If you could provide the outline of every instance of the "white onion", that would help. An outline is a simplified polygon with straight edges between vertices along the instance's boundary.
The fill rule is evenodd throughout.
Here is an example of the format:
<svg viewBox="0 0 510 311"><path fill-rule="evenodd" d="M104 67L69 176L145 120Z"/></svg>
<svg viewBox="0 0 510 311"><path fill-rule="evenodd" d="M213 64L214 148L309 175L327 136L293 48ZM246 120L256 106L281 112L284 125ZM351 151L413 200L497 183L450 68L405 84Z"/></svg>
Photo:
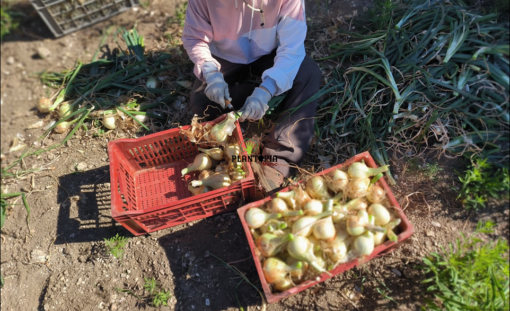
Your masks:
<svg viewBox="0 0 510 311"><path fill-rule="evenodd" d="M270 233L266 233L262 235L257 239L257 247L262 255L266 257L271 257L277 255L285 245L286 243L294 238L292 234L288 234L283 236L277 236Z"/></svg>
<svg viewBox="0 0 510 311"><path fill-rule="evenodd" d="M306 237L300 236L295 236L293 240L289 242L287 246L287 250L290 255L296 259L306 262L314 269L319 272L326 272L325 269L320 266L316 257L313 252L313 246Z"/></svg>
<svg viewBox="0 0 510 311"><path fill-rule="evenodd" d="M374 248L374 244L373 233L369 231L367 231L361 235L357 236L354 240L353 245L353 249L357 251L362 255L369 255L373 252Z"/></svg>
<svg viewBox="0 0 510 311"><path fill-rule="evenodd" d="M335 237L336 233L336 230L331 216L320 220L313 227L313 236L318 239L321 240L331 240Z"/></svg>
<svg viewBox="0 0 510 311"><path fill-rule="evenodd" d="M328 186L327 188L326 181L320 176L313 176L313 177L309 179L306 183L305 191L309 194L311 198L313 198L321 200L330 199L331 197L328 191Z"/></svg>
<svg viewBox="0 0 510 311"><path fill-rule="evenodd" d="M279 213L269 214L258 208L251 208L246 212L245 217L247 223L250 228L258 229L259 228L263 226L269 219L280 218L281 214Z"/></svg>
<svg viewBox="0 0 510 311"><path fill-rule="evenodd" d="M384 189L379 186L374 184L369 187L368 192L366 196L367 200L368 200L373 203L378 203L382 202L385 197L385 193Z"/></svg>
<svg viewBox="0 0 510 311"><path fill-rule="evenodd" d="M359 179L368 178L377 174L385 172L389 170L389 166L387 165L377 168L370 168L363 162L356 162L352 164L351 164L348 169L348 173L349 177L355 179Z"/></svg>
<svg viewBox="0 0 510 311"><path fill-rule="evenodd" d="M112 130L116 128L116 117L113 115L107 115L103 117L102 122L104 126L108 129Z"/></svg>
<svg viewBox="0 0 510 311"><path fill-rule="evenodd" d="M322 212L323 212L323 203L320 201L315 199L311 199L302 206L304 207L302 207L305 214L305 215L309 215L311 216L316 215Z"/></svg>
<svg viewBox="0 0 510 311"><path fill-rule="evenodd" d="M368 189L370 185L370 179L368 178L361 178L357 179L353 179L347 184L346 191L349 197L354 198L359 198L365 196L366 196Z"/></svg>
<svg viewBox="0 0 510 311"><path fill-rule="evenodd" d="M347 185L349 178L348 174L342 171L342 170L337 169L328 174L328 177L332 180L329 180L327 184L329 189L336 193L337 193L344 190Z"/></svg>
<svg viewBox="0 0 510 311"><path fill-rule="evenodd" d="M273 213L280 213L288 211L287 205L285 201L282 199L277 197L275 198L274 198L267 203L267 210Z"/></svg>
<svg viewBox="0 0 510 311"><path fill-rule="evenodd" d="M313 216L305 216L300 218L296 221L292 227L293 234L306 237L312 234L313 229L313 225L316 221L320 219L331 215L332 213L331 211L327 211Z"/></svg>
<svg viewBox="0 0 510 311"><path fill-rule="evenodd" d="M154 77L149 77L146 82L146 87L150 89L152 89L157 88L158 84L158 82L156 78Z"/></svg>
<svg viewBox="0 0 510 311"><path fill-rule="evenodd" d="M391 216L389 212L383 205L377 203L373 203L368 209L369 214L374 216L375 219L374 224L378 226L383 226L387 224L391 220Z"/></svg>
<svg viewBox="0 0 510 311"><path fill-rule="evenodd" d="M195 157L193 162L189 164L186 168L182 169L181 172L182 176L194 171L209 170L212 166L212 161L210 157L206 154L202 153L198 153Z"/></svg>
<svg viewBox="0 0 510 311"><path fill-rule="evenodd" d="M40 113L48 113L50 110L50 106L51 108L52 104L51 100L45 97L42 97L39 101L37 105L37 108Z"/></svg>

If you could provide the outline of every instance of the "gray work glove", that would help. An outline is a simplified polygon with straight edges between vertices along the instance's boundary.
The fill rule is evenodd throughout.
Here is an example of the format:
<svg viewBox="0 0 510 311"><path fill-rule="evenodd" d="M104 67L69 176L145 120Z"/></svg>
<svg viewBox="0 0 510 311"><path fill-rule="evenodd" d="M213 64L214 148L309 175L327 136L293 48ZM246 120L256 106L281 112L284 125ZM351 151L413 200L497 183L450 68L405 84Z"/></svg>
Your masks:
<svg viewBox="0 0 510 311"><path fill-rule="evenodd" d="M218 71L218 69L214 63L210 62L205 62L202 68L203 75L207 84L207 85L204 91L206 96L212 101L219 104L222 108L226 107L225 99L232 101L232 99L230 96L228 88L228 84L224 81L224 77L222 73Z"/></svg>
<svg viewBox="0 0 510 311"><path fill-rule="evenodd" d="M248 97L244 105L239 111L243 113L239 119L243 121L247 119L252 121L256 121L261 119L265 114L268 108L268 103L272 96L269 92L257 86L254 90L251 96Z"/></svg>

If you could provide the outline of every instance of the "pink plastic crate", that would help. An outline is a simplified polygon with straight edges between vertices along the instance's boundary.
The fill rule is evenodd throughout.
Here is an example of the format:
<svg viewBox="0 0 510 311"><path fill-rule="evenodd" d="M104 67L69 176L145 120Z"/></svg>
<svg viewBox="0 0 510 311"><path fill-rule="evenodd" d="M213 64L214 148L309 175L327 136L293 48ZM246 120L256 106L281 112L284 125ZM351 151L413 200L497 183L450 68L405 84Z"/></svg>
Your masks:
<svg viewBox="0 0 510 311"><path fill-rule="evenodd" d="M181 170L193 161L198 152L197 145L188 141L186 137L180 134L178 128L164 131L149 135L136 139L122 139L110 142L108 148L110 163L111 191L111 214L114 219L135 235L141 235L214 215L218 213L233 210L239 207L243 200L250 199L253 195L255 186L253 172L249 163L243 163L246 174L246 178L233 183L229 186L202 194L194 196L187 189L188 182L196 176L197 172L181 177ZM236 121L236 128L232 135L237 143L245 149L244 143L239 123ZM225 115L207 123L215 124L224 120ZM190 127L184 125L183 130Z"/></svg>
<svg viewBox="0 0 510 311"><path fill-rule="evenodd" d="M273 303L290 296L294 295L330 278L346 271L360 264L359 258L340 265L330 271L331 276L326 273L321 274L319 280L312 280L306 281L298 285L283 292L272 293L270 286L266 280L262 269L262 265L256 250L256 245L245 219L245 214L248 209L261 206L266 202L274 198L276 195L248 204L237 210L247 237L264 293L268 302ZM399 232L397 244L388 240L383 244L376 247L370 256L365 257L365 262L377 257L385 254L391 251L408 238L415 232L414 228L405 215L392 193L391 190L383 178L376 183L386 191L389 202L394 206L397 213L401 219L401 224L397 227ZM321 175L328 174L330 171L347 166L355 162L359 162L363 159L367 166L374 168L378 166L368 152L364 152L351 158L343 163L323 171L316 175ZM280 191L285 192L290 190L288 187Z"/></svg>

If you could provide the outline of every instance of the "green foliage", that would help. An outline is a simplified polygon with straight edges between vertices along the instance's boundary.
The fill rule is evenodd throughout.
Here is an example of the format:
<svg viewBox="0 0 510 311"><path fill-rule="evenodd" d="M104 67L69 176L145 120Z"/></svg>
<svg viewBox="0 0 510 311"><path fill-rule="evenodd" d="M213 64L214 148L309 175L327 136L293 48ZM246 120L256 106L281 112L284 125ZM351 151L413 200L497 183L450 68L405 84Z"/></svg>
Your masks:
<svg viewBox="0 0 510 311"><path fill-rule="evenodd" d="M0 38L3 39L7 35L13 31L18 28L20 18L25 16L23 13L11 10L12 1L2 1L0 9L1 29L0 34Z"/></svg>
<svg viewBox="0 0 510 311"><path fill-rule="evenodd" d="M156 307L163 305L167 306L167 302L168 300L171 296L170 291L162 291L157 293L156 293L153 298L153 305Z"/></svg>
<svg viewBox="0 0 510 311"><path fill-rule="evenodd" d="M374 0L374 6L368 10L367 13L368 20L373 24L373 30L377 31L378 30L384 30L388 28L392 23L392 19L393 11L396 6L395 1L391 0Z"/></svg>
<svg viewBox="0 0 510 311"><path fill-rule="evenodd" d="M418 164L418 159L415 158L408 160L409 164L409 169L412 171L418 172L422 174L424 176L429 179L434 180L439 172L443 170L439 165L437 162L430 163L426 163L423 165Z"/></svg>
<svg viewBox="0 0 510 311"><path fill-rule="evenodd" d="M181 27L184 27L186 12L188 4L187 0L186 2L176 8L175 15L171 17L170 16L169 23L172 24L177 24Z"/></svg>
<svg viewBox="0 0 510 311"><path fill-rule="evenodd" d="M150 294L149 299L152 298L152 302L153 306L158 307L162 305L163 305L167 306L167 302L168 300L171 296L170 291L166 291L162 289L158 288L160 287L158 283L157 283L155 279L151 278L150 279L144 278L145 280L144 289Z"/></svg>
<svg viewBox="0 0 510 311"><path fill-rule="evenodd" d="M489 198L493 198L498 199L502 198L502 193L507 193L510 189L510 182L508 168L500 168L496 169L485 159L476 158L463 174L458 172L457 173L459 179L462 184L459 194L460 195L456 198L461 200L464 206L468 209L473 209L484 208L486 203Z"/></svg>
<svg viewBox="0 0 510 311"><path fill-rule="evenodd" d="M127 243L128 239L127 237L123 237L118 234L115 234L117 235L109 239L105 238L104 239L105 243L109 250L112 255L117 258L121 258L122 259L124 253L124 249Z"/></svg>
<svg viewBox="0 0 510 311"><path fill-rule="evenodd" d="M456 244L450 244L447 250L443 249L442 254L434 253L423 259L425 266L422 267L425 273L432 276L422 282L430 285L426 290L434 295L435 300L427 300L427 309L434 310L509 310L509 275L508 242L500 238L496 241L486 242L475 236L485 233L491 233L494 225L491 221L483 224L479 223L474 235L469 237L462 235L462 239L457 239Z"/></svg>

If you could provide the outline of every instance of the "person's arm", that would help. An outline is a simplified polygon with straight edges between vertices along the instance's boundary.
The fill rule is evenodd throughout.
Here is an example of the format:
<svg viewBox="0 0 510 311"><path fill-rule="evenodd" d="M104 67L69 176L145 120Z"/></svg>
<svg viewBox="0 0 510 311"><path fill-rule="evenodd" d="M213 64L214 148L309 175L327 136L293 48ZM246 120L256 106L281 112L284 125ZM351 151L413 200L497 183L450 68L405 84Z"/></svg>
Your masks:
<svg viewBox="0 0 510 311"><path fill-rule="evenodd" d="M216 70L219 70L221 66L212 56L208 45L213 39L213 31L209 22L207 6L207 1L190 0L186 12L184 31L182 37L183 45L194 64L194 72L197 77L203 81L205 80L202 73L202 68L205 62L213 63L216 67ZM213 64L208 64L209 66Z"/></svg>
<svg viewBox="0 0 510 311"><path fill-rule="evenodd" d="M263 72L262 77L263 81L261 85L269 91L274 96L285 92L291 88L298 71L305 56L304 40L306 36L307 28L304 9L304 3L300 0L284 0L281 12L281 19L277 26L277 34L280 42L275 59L273 67Z"/></svg>

